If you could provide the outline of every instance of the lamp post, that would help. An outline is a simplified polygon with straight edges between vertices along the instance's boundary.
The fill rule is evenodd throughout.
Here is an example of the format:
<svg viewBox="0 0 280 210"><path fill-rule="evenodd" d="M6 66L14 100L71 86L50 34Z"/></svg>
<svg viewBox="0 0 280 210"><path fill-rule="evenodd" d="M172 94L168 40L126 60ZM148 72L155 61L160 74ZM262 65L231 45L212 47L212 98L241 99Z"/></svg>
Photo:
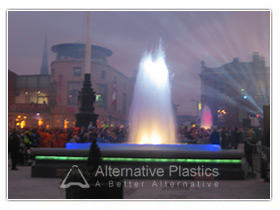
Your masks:
<svg viewBox="0 0 280 210"><path fill-rule="evenodd" d="M87 27L86 25L87 31L86 35L85 56L85 70L83 86L80 92L79 93L78 102L79 100L79 111L76 115L76 127L87 127L91 122L93 126L96 126L96 122L98 115L94 114L94 110L93 103L95 102L96 98L95 93L91 87L90 75L91 71L91 43L90 39L91 33L91 13L87 11Z"/></svg>

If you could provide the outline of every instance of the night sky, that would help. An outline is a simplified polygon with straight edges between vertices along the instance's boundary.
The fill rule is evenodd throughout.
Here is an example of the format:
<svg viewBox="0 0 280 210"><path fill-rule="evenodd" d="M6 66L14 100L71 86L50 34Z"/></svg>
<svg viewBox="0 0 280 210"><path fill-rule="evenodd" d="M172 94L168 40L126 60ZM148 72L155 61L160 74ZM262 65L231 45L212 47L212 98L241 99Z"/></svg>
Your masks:
<svg viewBox="0 0 280 210"><path fill-rule="evenodd" d="M199 77L201 61L203 59L208 67L217 67L232 61L234 57L238 57L240 61L251 61L253 52L259 52L260 55L265 57L266 65L269 66L270 57L270 11L264 11L93 11L92 16L92 44L102 46L113 50L113 55L107 59L109 64L126 75L131 76L133 71L137 69L140 60L145 50L154 50L158 45L160 38L166 53L166 61L172 74L172 91L175 104L179 104L178 113L196 115L196 106L192 99L200 100L200 81ZM53 44L83 42L85 37L86 14L82 11L8 11L8 68L18 74L40 74L40 69L45 36L47 33L49 63L53 62L55 54L50 49Z"/></svg>

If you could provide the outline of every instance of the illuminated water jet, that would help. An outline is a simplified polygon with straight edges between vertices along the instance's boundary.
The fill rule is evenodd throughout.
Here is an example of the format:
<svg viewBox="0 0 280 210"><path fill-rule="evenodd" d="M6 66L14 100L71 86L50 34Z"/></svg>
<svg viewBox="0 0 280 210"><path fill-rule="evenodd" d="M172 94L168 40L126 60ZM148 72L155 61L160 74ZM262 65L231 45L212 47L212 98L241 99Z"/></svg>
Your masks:
<svg viewBox="0 0 280 210"><path fill-rule="evenodd" d="M199 126L205 129L210 129L212 126L212 114L210 108L206 105L205 104L202 110L201 121L201 125Z"/></svg>
<svg viewBox="0 0 280 210"><path fill-rule="evenodd" d="M171 97L169 74L165 61L165 55L160 46L155 54L150 53L146 53L143 57L139 65L139 69L136 80L130 113L129 120L130 131L129 134L129 143L148 144L172 144L176 143L176 125L172 106Z"/></svg>

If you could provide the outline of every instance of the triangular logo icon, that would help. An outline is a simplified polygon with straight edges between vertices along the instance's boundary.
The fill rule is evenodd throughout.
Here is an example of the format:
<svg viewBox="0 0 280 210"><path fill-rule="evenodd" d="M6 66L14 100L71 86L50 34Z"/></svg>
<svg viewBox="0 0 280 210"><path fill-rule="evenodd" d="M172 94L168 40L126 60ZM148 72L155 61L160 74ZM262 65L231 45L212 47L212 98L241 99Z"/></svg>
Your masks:
<svg viewBox="0 0 280 210"><path fill-rule="evenodd" d="M90 188L90 187L86 179L85 178L77 165L73 165L72 167L67 174L60 186L60 188L69 188L71 186L80 186L82 188ZM65 184L67 180L73 169L77 169L82 178L84 182L84 184L80 182L70 182L66 184Z"/></svg>

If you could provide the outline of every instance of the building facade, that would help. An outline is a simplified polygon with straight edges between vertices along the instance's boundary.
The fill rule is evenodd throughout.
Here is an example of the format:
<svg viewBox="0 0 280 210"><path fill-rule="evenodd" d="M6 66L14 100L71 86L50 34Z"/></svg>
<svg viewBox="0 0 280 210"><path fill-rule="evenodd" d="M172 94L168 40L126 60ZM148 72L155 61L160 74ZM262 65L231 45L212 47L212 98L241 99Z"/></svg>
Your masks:
<svg viewBox="0 0 280 210"><path fill-rule="evenodd" d="M78 98L84 78L85 68L85 45L76 43L53 45L51 49L56 55L56 59L51 63L50 70L50 75L40 74L42 75L29 75L15 76L15 95L13 104L9 110L9 126L19 125L18 122L19 115L22 120L26 118L25 122L26 126L32 126L37 123L49 127L74 127L76 122L75 115L78 111ZM91 50L91 83L96 95L96 101L94 105L95 109L95 113L99 115L97 124L100 125L104 123L114 126L126 125L128 119L129 109L133 92L134 81L126 76L108 64L107 58L113 54L111 50L96 45L92 45ZM30 116L24 114L30 112ZM13 99L9 97L9 102ZM31 120L34 117L34 121Z"/></svg>
<svg viewBox="0 0 280 210"><path fill-rule="evenodd" d="M261 124L263 116L263 105L270 105L270 68L265 66L265 61L263 57L260 57L258 53L254 53L251 62L240 62L238 58L234 58L233 61L217 68L210 68L206 66L204 62L202 62L200 77L201 81L201 100L202 106L208 105L212 113L213 124L219 126L233 127L248 126L258 126Z"/></svg>
<svg viewBox="0 0 280 210"><path fill-rule="evenodd" d="M49 75L17 75L9 70L8 73L8 123L9 127L19 126L20 127L41 125L45 122L45 125L50 125L51 119L49 107L50 77Z"/></svg>

